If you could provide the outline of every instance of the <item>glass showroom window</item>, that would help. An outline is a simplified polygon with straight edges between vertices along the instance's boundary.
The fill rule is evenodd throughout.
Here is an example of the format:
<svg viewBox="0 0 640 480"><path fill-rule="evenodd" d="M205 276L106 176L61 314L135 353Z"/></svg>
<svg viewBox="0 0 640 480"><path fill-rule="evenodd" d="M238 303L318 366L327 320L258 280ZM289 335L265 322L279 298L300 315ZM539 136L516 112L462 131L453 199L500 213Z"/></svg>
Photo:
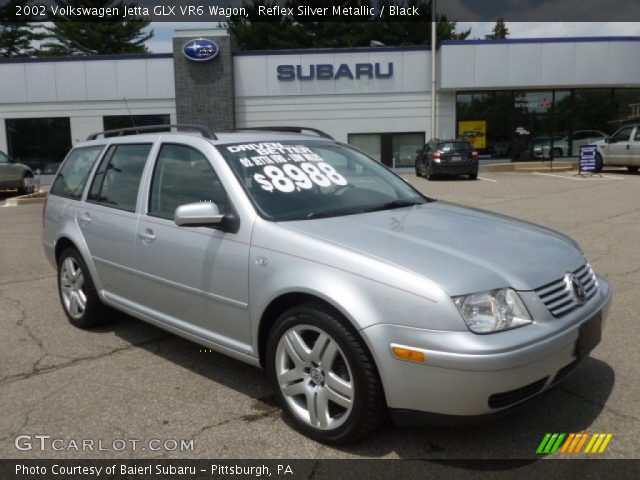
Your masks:
<svg viewBox="0 0 640 480"><path fill-rule="evenodd" d="M104 116L103 118L104 130L111 130L124 128L157 125L166 125L170 124L170 115L166 114L161 114L157 115L122 115Z"/></svg>
<svg viewBox="0 0 640 480"><path fill-rule="evenodd" d="M54 174L71 147L71 137L70 120L67 116L57 118L5 119L8 144L8 153L18 162L28 165L34 172L38 171L43 174Z"/></svg>
<svg viewBox="0 0 640 480"><path fill-rule="evenodd" d="M366 153L373 158L390 167L401 168L409 168L414 167L417 150L421 149L425 143L425 136L424 132L404 132L400 133L382 133L348 134L348 143L353 146Z"/></svg>

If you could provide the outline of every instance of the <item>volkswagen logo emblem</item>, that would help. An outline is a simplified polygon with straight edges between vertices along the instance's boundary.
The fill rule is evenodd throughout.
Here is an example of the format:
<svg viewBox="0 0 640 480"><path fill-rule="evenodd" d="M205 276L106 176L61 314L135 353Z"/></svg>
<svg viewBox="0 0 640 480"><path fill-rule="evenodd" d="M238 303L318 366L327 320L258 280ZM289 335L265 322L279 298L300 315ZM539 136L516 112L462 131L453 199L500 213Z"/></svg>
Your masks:
<svg viewBox="0 0 640 480"><path fill-rule="evenodd" d="M586 293L583 285L579 278L575 274L571 273L567 273L565 276L565 282L569 288L573 295L576 301L580 304L584 303L586 300Z"/></svg>
<svg viewBox="0 0 640 480"><path fill-rule="evenodd" d="M200 62L208 61L214 58L219 52L219 48L217 44L211 40L203 38L198 38L186 42L183 47L183 53L185 57L193 61Z"/></svg>

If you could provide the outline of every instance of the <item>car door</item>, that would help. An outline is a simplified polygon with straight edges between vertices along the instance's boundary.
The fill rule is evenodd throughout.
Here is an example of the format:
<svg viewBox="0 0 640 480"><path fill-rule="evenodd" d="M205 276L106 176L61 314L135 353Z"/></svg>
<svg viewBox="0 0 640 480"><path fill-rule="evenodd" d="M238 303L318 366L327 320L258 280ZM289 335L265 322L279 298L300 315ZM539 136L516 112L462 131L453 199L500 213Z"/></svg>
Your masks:
<svg viewBox="0 0 640 480"><path fill-rule="evenodd" d="M138 217L136 212L139 187L144 167L152 147L152 143L128 144L115 144L109 147L96 171L86 200L76 210L76 219L94 264L106 296L110 299L119 303L131 299L136 278L135 273L135 242Z"/></svg>
<svg viewBox="0 0 640 480"><path fill-rule="evenodd" d="M630 151L629 166L640 167L640 126L636 126L635 130L632 136L632 139L630 143Z"/></svg>
<svg viewBox="0 0 640 480"><path fill-rule="evenodd" d="M609 165L620 165L624 166L629 165L630 155L630 150L631 142L630 144L631 135L635 127L623 127L612 136L608 148L608 154L605 163Z"/></svg>
<svg viewBox="0 0 640 480"><path fill-rule="evenodd" d="M238 351L248 352L250 348L250 332L248 302L248 284L249 238L239 237L233 222L223 222L219 228L204 226L177 226L173 219L178 206L198 202L214 202L222 214L237 218L224 188L212 164L204 153L196 147L184 144L164 143L159 149L148 188L148 203L138 225L136 241L136 263L140 276L136 301L150 309L153 316L163 322L197 336Z"/></svg>
<svg viewBox="0 0 640 480"><path fill-rule="evenodd" d="M9 166L10 160L9 162L9 157L5 154L1 152L0 153L0 188L6 188L5 185L5 176L7 168Z"/></svg>

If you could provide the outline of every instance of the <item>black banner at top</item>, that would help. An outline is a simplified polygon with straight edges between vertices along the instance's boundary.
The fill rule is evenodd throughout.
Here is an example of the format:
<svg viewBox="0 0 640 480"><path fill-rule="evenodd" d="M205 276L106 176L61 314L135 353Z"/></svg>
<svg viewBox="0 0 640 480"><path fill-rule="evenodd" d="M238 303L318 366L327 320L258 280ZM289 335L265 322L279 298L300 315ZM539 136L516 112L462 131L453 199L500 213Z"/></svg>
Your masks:
<svg viewBox="0 0 640 480"><path fill-rule="evenodd" d="M284 17L298 22L318 21L364 21L382 19L389 21L431 21L430 0L188 0L165 1L155 0L0 0L0 13L2 22L42 22L63 19L86 22L119 21L124 19L160 22L226 22L233 18L251 21L281 21ZM436 0L437 17L452 21L477 22L493 22L500 18L510 22L625 22L640 21L640 9L636 0L520 0Z"/></svg>

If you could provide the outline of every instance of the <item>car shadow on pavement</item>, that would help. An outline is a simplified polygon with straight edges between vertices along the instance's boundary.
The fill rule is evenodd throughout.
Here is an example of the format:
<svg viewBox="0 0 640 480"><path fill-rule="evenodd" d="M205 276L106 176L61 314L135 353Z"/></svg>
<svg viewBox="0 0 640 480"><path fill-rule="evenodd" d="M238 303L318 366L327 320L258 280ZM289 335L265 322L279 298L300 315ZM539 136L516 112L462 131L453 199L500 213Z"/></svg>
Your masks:
<svg viewBox="0 0 640 480"><path fill-rule="evenodd" d="M389 419L377 430L364 439L352 445L324 447L320 454L326 457L363 457L376 458L388 456L412 459L443 460L454 459L523 459L530 463L542 457L535 452L546 432L567 433L588 431L605 406L615 383L615 372L606 362L589 357L565 380L541 396L514 409L504 416L475 426L461 427L437 427L433 426L397 427ZM250 422L274 415L286 420L275 404L274 395L263 371L224 355L209 351L194 343L163 331L119 312L114 312L115 321L95 330L112 332L127 341L203 377L205 381L213 381L255 400L250 409L240 420ZM147 332L144 336L158 341L140 341L142 327ZM131 322L139 323L141 328L131 326Z"/></svg>

